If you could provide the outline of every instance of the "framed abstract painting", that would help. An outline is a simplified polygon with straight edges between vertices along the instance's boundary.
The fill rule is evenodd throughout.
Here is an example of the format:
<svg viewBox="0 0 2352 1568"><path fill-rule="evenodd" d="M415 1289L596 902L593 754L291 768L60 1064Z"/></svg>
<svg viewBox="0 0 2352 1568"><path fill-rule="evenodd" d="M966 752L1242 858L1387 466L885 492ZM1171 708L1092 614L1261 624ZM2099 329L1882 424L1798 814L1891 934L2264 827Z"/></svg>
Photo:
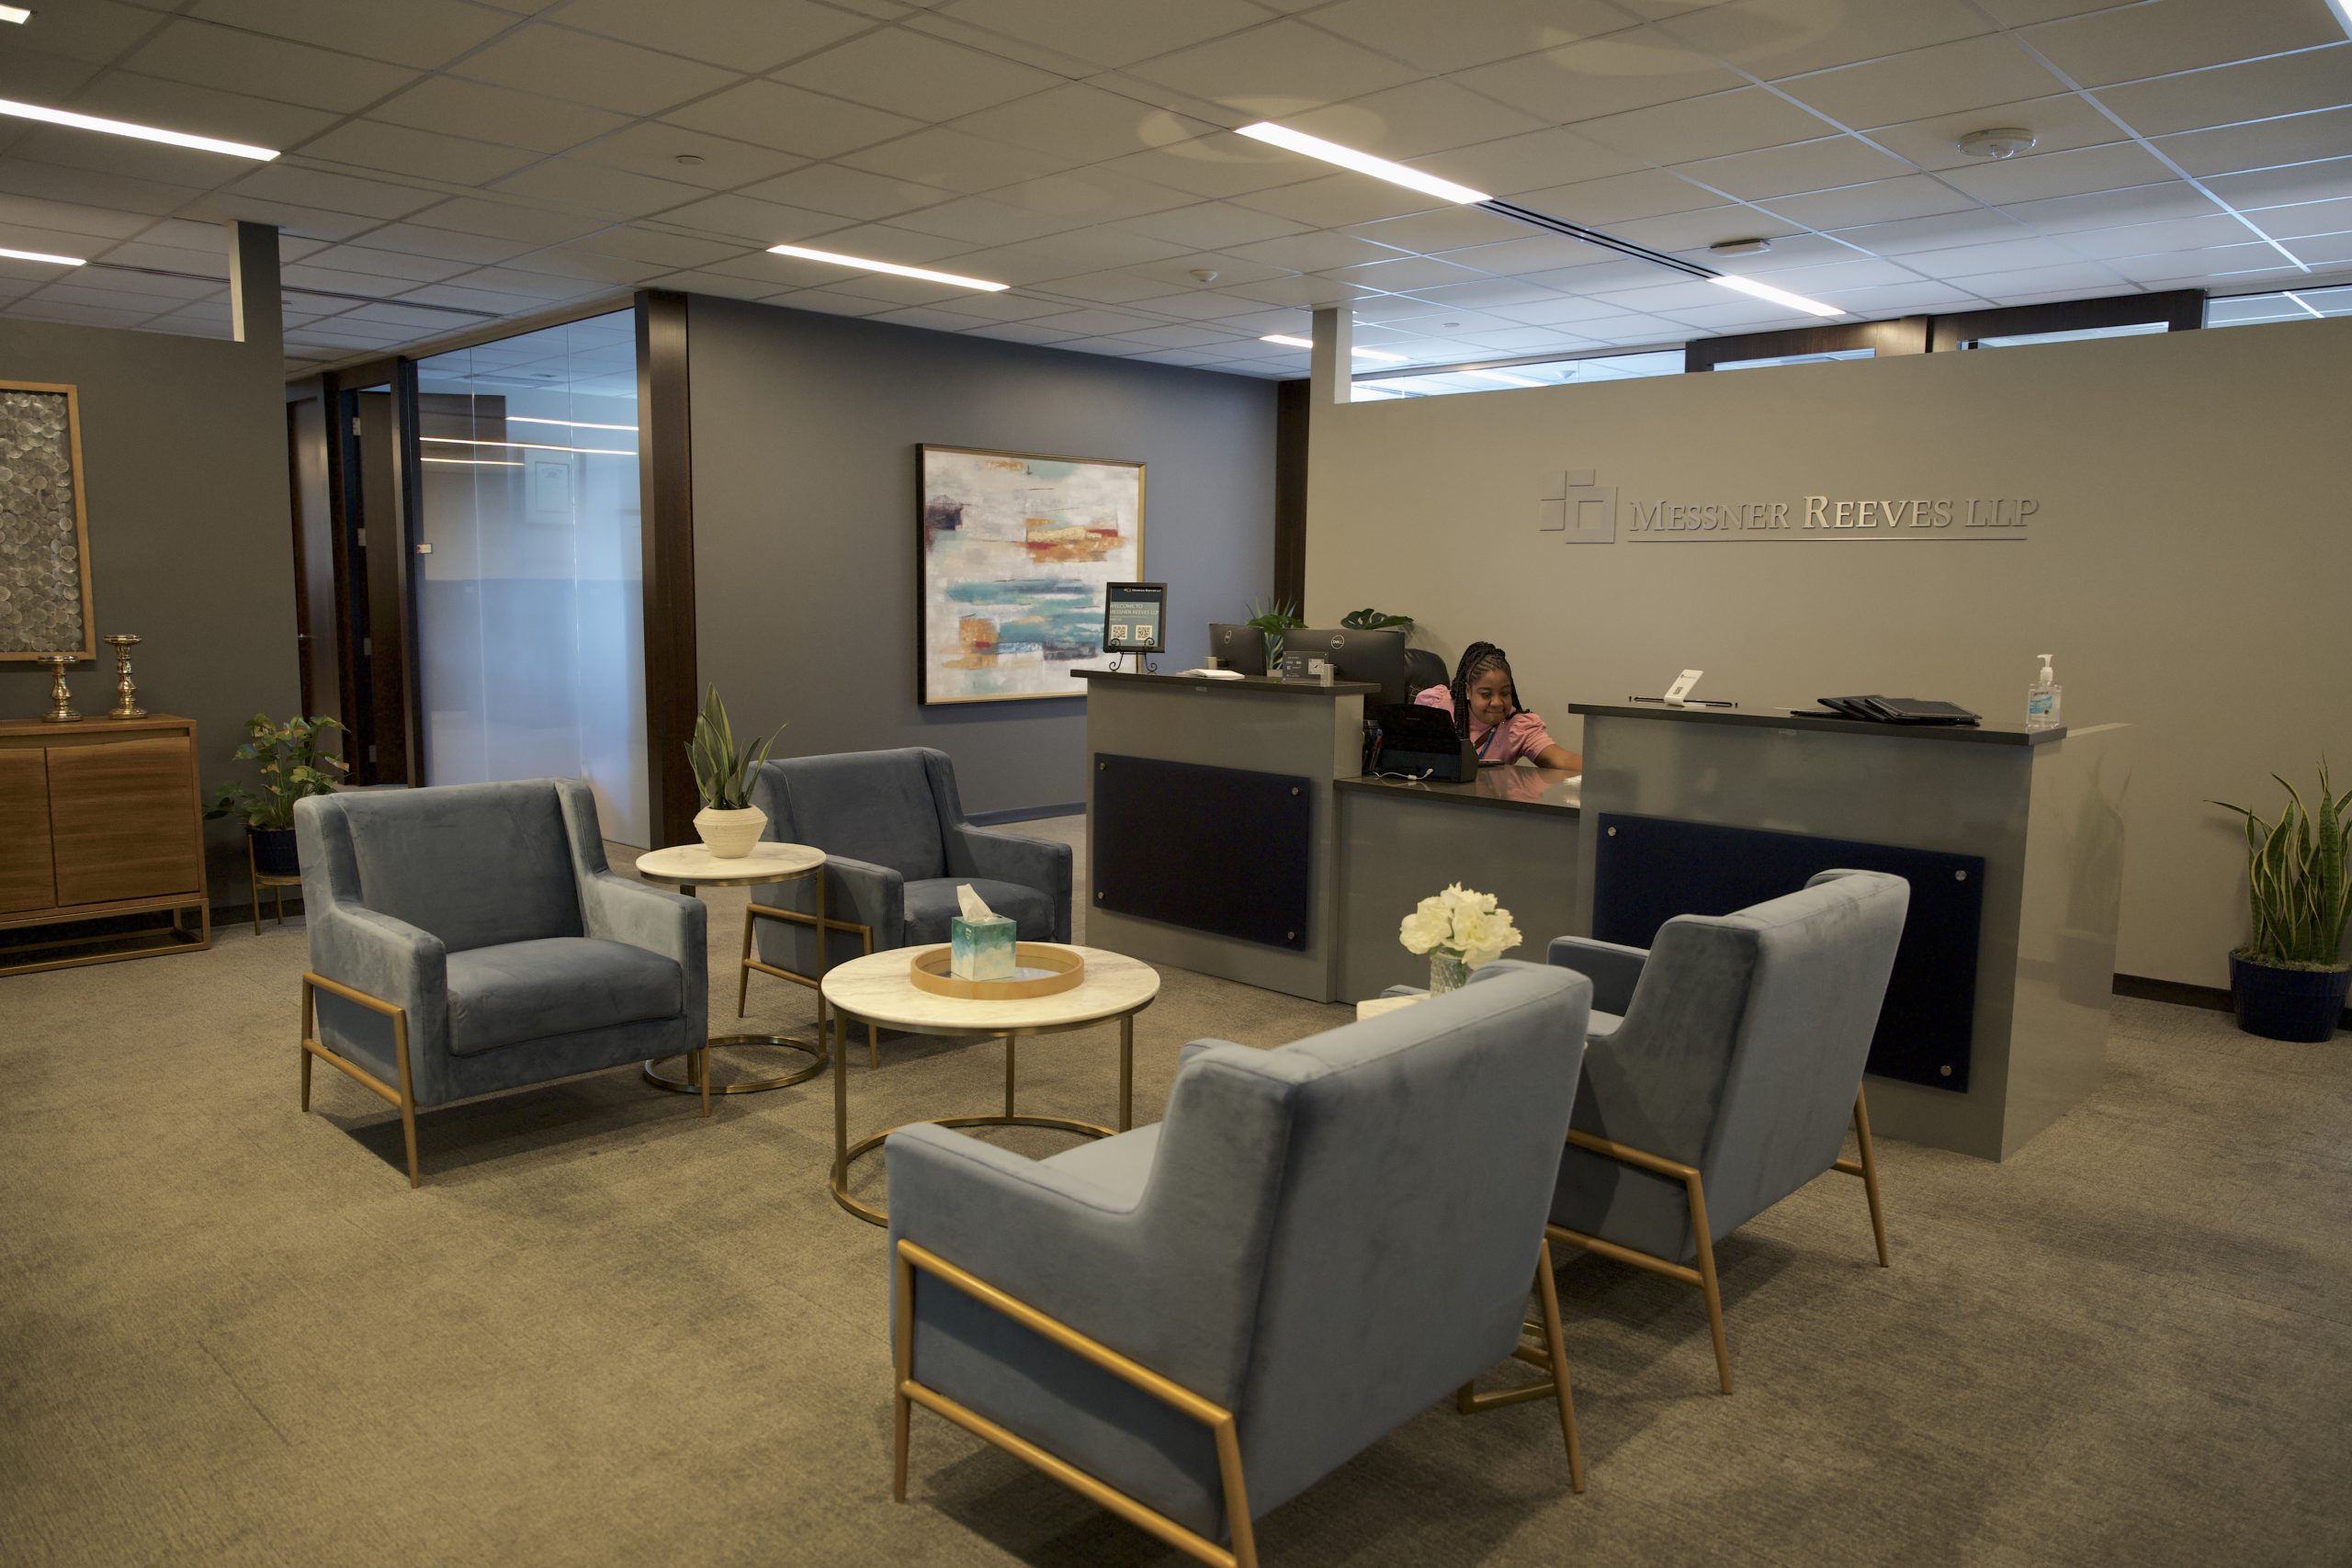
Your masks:
<svg viewBox="0 0 2352 1568"><path fill-rule="evenodd" d="M32 660L61 653L90 660L96 652L76 391L73 386L0 380L0 660Z"/></svg>
<svg viewBox="0 0 2352 1568"><path fill-rule="evenodd" d="M1143 576L1144 463L926 446L919 447L919 701L928 705L1068 698L1083 695L1069 677L1074 669L1109 667L1102 645L1106 585Z"/></svg>

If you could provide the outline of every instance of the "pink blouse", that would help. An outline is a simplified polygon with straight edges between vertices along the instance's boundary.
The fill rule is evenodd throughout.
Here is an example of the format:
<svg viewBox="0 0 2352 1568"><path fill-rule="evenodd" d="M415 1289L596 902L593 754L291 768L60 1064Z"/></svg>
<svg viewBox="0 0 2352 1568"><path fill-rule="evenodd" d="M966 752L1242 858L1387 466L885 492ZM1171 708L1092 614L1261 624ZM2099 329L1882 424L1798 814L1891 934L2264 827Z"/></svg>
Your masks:
<svg viewBox="0 0 2352 1568"><path fill-rule="evenodd" d="M1533 713L1521 710L1498 726L1481 726L1474 717L1469 724L1469 739L1483 761L1508 763L1538 757L1554 742L1543 721ZM1434 707L1451 715L1453 709L1453 693L1449 686L1435 686L1419 693L1414 700L1418 705Z"/></svg>

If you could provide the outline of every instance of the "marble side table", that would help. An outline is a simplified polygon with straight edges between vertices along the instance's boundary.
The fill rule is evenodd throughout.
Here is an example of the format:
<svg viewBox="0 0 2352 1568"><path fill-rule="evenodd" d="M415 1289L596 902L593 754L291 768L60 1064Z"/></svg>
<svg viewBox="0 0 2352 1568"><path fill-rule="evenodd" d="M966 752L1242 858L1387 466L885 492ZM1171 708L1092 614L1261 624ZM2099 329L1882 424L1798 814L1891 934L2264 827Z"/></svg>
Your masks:
<svg viewBox="0 0 2352 1568"><path fill-rule="evenodd" d="M718 857L698 843L651 851L639 858L635 869L644 879L671 884L690 897L698 886L775 883L816 876L818 917L823 919L825 893L821 872L827 858L823 851L799 844L761 840L746 857ZM820 994L817 1042L788 1035L755 1034L711 1035L708 1043L711 1048L773 1047L797 1051L813 1058L809 1066L789 1073L712 1084L712 1091L722 1094L751 1093L786 1087L809 1079L825 1067L825 1015ZM673 1092L700 1092L691 1056L647 1061L642 1071L649 1083ZM661 1062L681 1060L683 1076L670 1077L660 1072Z"/></svg>
<svg viewBox="0 0 2352 1568"><path fill-rule="evenodd" d="M850 1196L846 1178L852 1162L882 1145L894 1128L851 1145L848 1138L846 1052L850 1020L931 1035L1001 1038L1005 1045L1004 1110L1001 1114L948 1116L931 1120L944 1127L1010 1125L1048 1127L1095 1138L1111 1136L1114 1129L1067 1118L1022 1114L1016 1111L1016 1049L1019 1037L1071 1032L1116 1019L1120 1057L1118 1132L1132 1124L1133 1024L1135 1017L1156 998L1160 978L1149 965L1132 958L1091 947L1071 947L1086 960L1086 977L1076 988L1035 998L999 1000L953 998L917 987L910 977L912 959L932 946L896 949L857 958L829 969L821 983L822 996L831 1003L833 1032L835 1154L830 1184L839 1206L872 1224L884 1224L888 1212Z"/></svg>

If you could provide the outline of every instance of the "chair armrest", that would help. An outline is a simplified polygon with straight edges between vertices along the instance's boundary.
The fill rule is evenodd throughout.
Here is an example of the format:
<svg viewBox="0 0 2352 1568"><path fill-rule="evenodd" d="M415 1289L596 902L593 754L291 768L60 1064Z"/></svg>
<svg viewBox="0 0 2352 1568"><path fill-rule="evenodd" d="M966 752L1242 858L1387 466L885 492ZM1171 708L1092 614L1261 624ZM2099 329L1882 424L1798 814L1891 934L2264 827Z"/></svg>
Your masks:
<svg viewBox="0 0 2352 1568"><path fill-rule="evenodd" d="M1044 891L1054 899L1056 913L1054 942L1067 942L1070 939L1073 868L1073 851L1067 844L957 823L949 827L946 847L951 874L1006 882Z"/></svg>
<svg viewBox="0 0 2352 1568"><path fill-rule="evenodd" d="M826 878L827 919L868 926L872 931L874 951L880 952L902 946L905 902L903 875L896 868L843 857L830 857L821 874ZM805 886L805 882L786 885L796 891Z"/></svg>
<svg viewBox="0 0 2352 1568"><path fill-rule="evenodd" d="M447 949L441 939L412 924L353 903L327 902L306 911L311 971L406 1010L412 1052L446 1054L447 1046ZM349 1005L320 998L322 1033ZM347 1041L354 1032L348 1026L372 1016L352 1010L345 1027L334 1030Z"/></svg>
<svg viewBox="0 0 2352 1568"><path fill-rule="evenodd" d="M688 1018L701 1020L697 1032L707 1026L708 968L706 907L697 899L605 871L580 878L581 897L587 936L622 942L666 956L679 964L684 980L684 1012Z"/></svg>
<svg viewBox="0 0 2352 1568"><path fill-rule="evenodd" d="M1623 1016L1630 1010L1631 1002L1648 957L1648 950L1571 936L1556 937L1549 945L1548 961L1553 966L1566 967L1587 976L1593 982L1592 1010Z"/></svg>

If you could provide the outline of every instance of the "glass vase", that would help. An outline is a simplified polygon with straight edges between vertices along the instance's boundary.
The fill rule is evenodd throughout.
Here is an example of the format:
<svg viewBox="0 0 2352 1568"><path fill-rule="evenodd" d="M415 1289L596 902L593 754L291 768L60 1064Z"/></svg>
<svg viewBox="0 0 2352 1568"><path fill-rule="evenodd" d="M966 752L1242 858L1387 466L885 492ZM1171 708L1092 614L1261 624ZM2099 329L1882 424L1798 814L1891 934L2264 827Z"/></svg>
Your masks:
<svg viewBox="0 0 2352 1568"><path fill-rule="evenodd" d="M1439 949L1430 953L1430 993L1433 997L1459 989L1468 979L1469 968L1463 957L1447 953Z"/></svg>

